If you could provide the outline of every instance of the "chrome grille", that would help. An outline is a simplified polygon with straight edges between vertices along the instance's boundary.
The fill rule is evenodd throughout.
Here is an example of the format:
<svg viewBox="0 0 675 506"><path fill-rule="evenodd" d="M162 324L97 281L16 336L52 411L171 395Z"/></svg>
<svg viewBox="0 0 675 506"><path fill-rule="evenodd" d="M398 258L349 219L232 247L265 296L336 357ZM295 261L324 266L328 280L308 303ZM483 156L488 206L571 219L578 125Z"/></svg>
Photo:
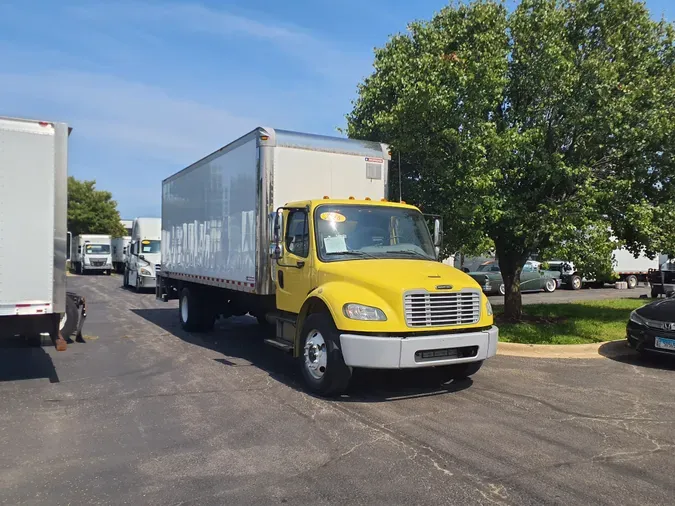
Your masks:
<svg viewBox="0 0 675 506"><path fill-rule="evenodd" d="M446 326L470 324L478 322L480 318L480 292L472 290L456 292L436 292L418 291L406 293L404 297L404 306L406 318L406 322L409 327L423 327Z"/></svg>
<svg viewBox="0 0 675 506"><path fill-rule="evenodd" d="M161 270L161 264L155 264L155 273L158 274Z"/></svg>

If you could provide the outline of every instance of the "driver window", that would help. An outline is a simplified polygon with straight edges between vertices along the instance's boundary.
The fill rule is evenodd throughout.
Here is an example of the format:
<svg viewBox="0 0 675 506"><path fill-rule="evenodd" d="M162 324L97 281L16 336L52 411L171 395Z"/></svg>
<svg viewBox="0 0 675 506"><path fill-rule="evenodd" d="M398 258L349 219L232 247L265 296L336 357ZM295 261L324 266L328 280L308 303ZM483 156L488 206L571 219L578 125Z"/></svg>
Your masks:
<svg viewBox="0 0 675 506"><path fill-rule="evenodd" d="M290 211L289 216L287 230L285 238L285 245L288 252L299 257L306 258L309 252L309 230L307 220L307 213L304 211Z"/></svg>
<svg viewBox="0 0 675 506"><path fill-rule="evenodd" d="M526 273L529 272L534 272L535 270L532 264L525 264L522 270L522 272Z"/></svg>

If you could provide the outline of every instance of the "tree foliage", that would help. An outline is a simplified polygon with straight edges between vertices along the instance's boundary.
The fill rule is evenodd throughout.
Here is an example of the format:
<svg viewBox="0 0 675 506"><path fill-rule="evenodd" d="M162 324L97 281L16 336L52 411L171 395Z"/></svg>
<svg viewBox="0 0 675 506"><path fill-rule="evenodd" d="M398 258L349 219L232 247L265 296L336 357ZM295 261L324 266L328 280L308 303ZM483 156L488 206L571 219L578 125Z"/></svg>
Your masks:
<svg viewBox="0 0 675 506"><path fill-rule="evenodd" d="M97 190L95 187L96 181L80 181L71 176L68 179L68 229L73 235L86 234L108 234L114 237L120 237L127 234L121 223L116 201L112 200L112 194L107 191Z"/></svg>
<svg viewBox="0 0 675 506"><path fill-rule="evenodd" d="M505 309L508 316L520 319L522 309L519 282L520 271L528 256L564 249L576 263L584 263L584 252L610 251L610 235L634 252L675 251L675 191L675 53L673 24L653 21L643 3L632 0L524 0L510 13L502 3L487 0L447 6L429 21L411 23L406 34L395 35L375 53L374 73L360 85L358 98L347 118L349 136L388 141L401 156L404 199L443 216L446 228L444 252L472 250L490 240L494 245L506 286Z"/></svg>

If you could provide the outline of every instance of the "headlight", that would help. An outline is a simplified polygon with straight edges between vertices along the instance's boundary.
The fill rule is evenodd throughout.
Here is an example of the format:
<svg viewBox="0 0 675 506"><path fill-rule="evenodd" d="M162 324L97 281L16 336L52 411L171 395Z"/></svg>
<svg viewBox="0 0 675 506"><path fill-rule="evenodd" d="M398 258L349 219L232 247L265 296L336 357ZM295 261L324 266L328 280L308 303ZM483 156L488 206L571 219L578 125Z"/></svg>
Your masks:
<svg viewBox="0 0 675 506"><path fill-rule="evenodd" d="M639 325L646 326L647 322L644 318L637 314L635 310L630 313L630 321Z"/></svg>
<svg viewBox="0 0 675 506"><path fill-rule="evenodd" d="M486 305L487 315L489 316L493 316L493 309L491 304L489 300L486 300Z"/></svg>
<svg viewBox="0 0 675 506"><path fill-rule="evenodd" d="M353 320L376 321L386 321L387 319L383 311L378 308L352 303L344 304L343 312L346 317Z"/></svg>
<svg viewBox="0 0 675 506"><path fill-rule="evenodd" d="M153 275L148 269L142 268L140 270L140 274L143 275L147 276L151 276Z"/></svg>

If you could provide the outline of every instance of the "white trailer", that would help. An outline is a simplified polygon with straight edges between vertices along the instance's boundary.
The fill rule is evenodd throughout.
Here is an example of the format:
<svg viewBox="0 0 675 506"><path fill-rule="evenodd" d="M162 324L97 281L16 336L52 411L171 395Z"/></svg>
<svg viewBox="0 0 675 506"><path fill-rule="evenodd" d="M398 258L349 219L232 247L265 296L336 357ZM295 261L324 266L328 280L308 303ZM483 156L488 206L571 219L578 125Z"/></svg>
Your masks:
<svg viewBox="0 0 675 506"><path fill-rule="evenodd" d="M131 239L129 244L124 271L123 287L132 287L138 292L144 289L154 289L156 285L156 273L161 263L161 219L153 217L138 217L133 222Z"/></svg>
<svg viewBox="0 0 675 506"><path fill-rule="evenodd" d="M73 238L72 242L71 261L77 274L96 273L110 274L113 268L112 251L112 239L110 235L100 234L82 234Z"/></svg>
<svg viewBox="0 0 675 506"><path fill-rule="evenodd" d="M271 240L272 226L269 214L294 199L347 198L351 196L366 197L378 201L387 198L388 148L384 144L293 132L268 128L258 128L165 180L162 191L162 267L163 275L259 295L274 295L269 247Z"/></svg>
<svg viewBox="0 0 675 506"><path fill-rule="evenodd" d="M67 231L67 157L69 130L67 124L0 117L0 334L13 336L20 334L40 342L40 333L48 333L59 351L66 348L64 338L80 332L85 313L84 298L66 291Z"/></svg>
<svg viewBox="0 0 675 506"><path fill-rule="evenodd" d="M126 236L122 237L117 237L112 239L112 261L115 272L120 273L124 271L125 265L127 258L129 244L131 240L131 236Z"/></svg>

